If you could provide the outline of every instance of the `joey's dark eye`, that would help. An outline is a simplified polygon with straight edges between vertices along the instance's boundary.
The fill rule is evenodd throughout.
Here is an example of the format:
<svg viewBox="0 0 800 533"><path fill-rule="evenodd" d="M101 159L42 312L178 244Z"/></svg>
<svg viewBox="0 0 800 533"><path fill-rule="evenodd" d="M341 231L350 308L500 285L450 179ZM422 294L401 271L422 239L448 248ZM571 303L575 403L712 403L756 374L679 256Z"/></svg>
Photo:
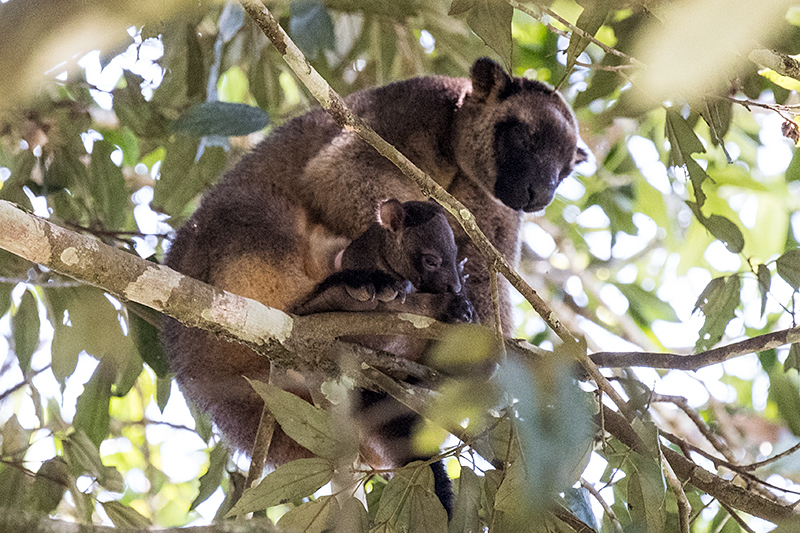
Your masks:
<svg viewBox="0 0 800 533"><path fill-rule="evenodd" d="M427 270L436 270L441 266L442 260L438 257L434 255L428 254L424 254L422 257L422 263L423 267Z"/></svg>

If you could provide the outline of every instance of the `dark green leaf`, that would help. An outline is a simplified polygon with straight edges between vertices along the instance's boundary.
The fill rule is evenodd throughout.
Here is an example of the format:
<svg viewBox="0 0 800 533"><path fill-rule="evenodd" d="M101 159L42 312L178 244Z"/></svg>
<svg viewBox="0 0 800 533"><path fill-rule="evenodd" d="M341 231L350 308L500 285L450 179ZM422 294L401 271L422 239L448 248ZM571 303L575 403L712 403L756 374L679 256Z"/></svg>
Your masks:
<svg viewBox="0 0 800 533"><path fill-rule="evenodd" d="M0 282L0 317L3 317L10 308L11 300L11 292L14 287L14 284L7 282ZM2 261L1 257L0 261Z"/></svg>
<svg viewBox="0 0 800 533"><path fill-rule="evenodd" d="M139 140L133 132L127 128L123 127L118 129L102 129L101 132L105 141L120 148L123 154L122 164L125 166L133 167L140 162L140 155Z"/></svg>
<svg viewBox="0 0 800 533"><path fill-rule="evenodd" d="M588 490L583 487L577 488L571 487L564 492L564 500L568 505L571 512L582 521L586 524L598 530L596 519L591 507L591 495Z"/></svg>
<svg viewBox="0 0 800 533"><path fill-rule="evenodd" d="M100 502L104 510L113 523L118 528L127 528L141 530L148 529L152 525L149 519L140 514L136 510L117 501Z"/></svg>
<svg viewBox="0 0 800 533"><path fill-rule="evenodd" d="M706 196L702 189L702 185L705 181L710 179L705 170L691 157L687 155L685 158L685 164L687 172L688 172L697 205L701 207L705 204ZM700 216L697 218L702 222L704 219Z"/></svg>
<svg viewBox="0 0 800 533"><path fill-rule="evenodd" d="M646 531L650 533L658 533L663 532L666 518L666 492L667 486L660 466L654 459L633 452L629 457L634 469L628 482L628 505L632 521L634 526L642 527L641 531Z"/></svg>
<svg viewBox="0 0 800 533"><path fill-rule="evenodd" d="M260 108L271 113L278 109L284 98L284 94L279 82L280 69L271 61L269 57L268 48L265 48L262 52L258 62L255 66L250 68L248 75L250 90Z"/></svg>
<svg viewBox="0 0 800 533"><path fill-rule="evenodd" d="M199 38L195 26L191 23L186 25L185 33L186 37L186 94L189 99L205 100L206 94L206 80L205 67L202 49L200 45Z"/></svg>
<svg viewBox="0 0 800 533"><path fill-rule="evenodd" d="M111 396L111 387L114 382L116 372L112 365L113 361L111 358L103 358L98 365L93 375L84 387L83 393L78 398L75 416L73 422L74 428L83 430L93 443L97 446L109 435L109 408Z"/></svg>
<svg viewBox="0 0 800 533"><path fill-rule="evenodd" d="M23 150L14 159L11 169L11 176L4 182L0 188L0 200L6 200L15 203L23 208L32 210L32 206L30 201L23 189L30 181L32 171L39 163L39 159L34 156L30 150Z"/></svg>
<svg viewBox="0 0 800 533"><path fill-rule="evenodd" d="M786 182L796 181L800 181L800 150L794 150L793 156L785 172L785 178Z"/></svg>
<svg viewBox="0 0 800 533"><path fill-rule="evenodd" d="M267 407L273 415L283 431L294 440L317 456L331 460L337 460L351 447L342 441L340 436L335 432L330 413L314 406L293 394L271 385L256 381L249 381L254 389L264 400Z"/></svg>
<svg viewBox="0 0 800 533"><path fill-rule="evenodd" d="M734 316L734 312L740 301L740 280L738 275L734 275L727 278L717 278L711 281L695 304L695 309L701 310L705 316L705 322L699 333L699 338L695 347L696 352L701 352L710 348L722 338L727 325Z"/></svg>
<svg viewBox="0 0 800 533"><path fill-rule="evenodd" d="M317 0L298 0L290 4L290 13L289 32L292 39L305 55L312 60L316 59L321 51L335 49L335 39L333 22L324 4Z"/></svg>
<svg viewBox="0 0 800 533"><path fill-rule="evenodd" d="M800 343L795 343L790 346L789 353L784 363L784 371L788 371L790 369L794 369L800 371Z"/></svg>
<svg viewBox="0 0 800 533"><path fill-rule="evenodd" d="M684 166L692 153L704 153L705 149L697 136L692 129L681 115L680 110L676 108L668 108L666 111L666 136L670 143L670 158L669 162L670 166Z"/></svg>
<svg viewBox="0 0 800 533"><path fill-rule="evenodd" d="M218 442L209 454L209 465L207 471L200 478L200 485L198 494L191 504L189 510L190 511L194 510L197 506L208 499L216 490L220 485L225 468L227 464L228 456L228 449L222 444Z"/></svg>
<svg viewBox="0 0 800 533"><path fill-rule="evenodd" d="M262 109L244 104L215 101L195 104L179 117L173 124L172 131L200 137L205 136L237 136L246 135L265 128L269 122L269 117Z"/></svg>
<svg viewBox="0 0 800 533"><path fill-rule="evenodd" d="M289 533L324 533L333 531L335 526L341 526L339 519L339 506L335 496L329 495L302 504L292 509L281 517L277 524L279 531ZM340 531L353 531L348 529Z"/></svg>
<svg viewBox="0 0 800 533"><path fill-rule="evenodd" d="M158 377L156 379L156 399L157 405L163 414L171 394L172 379L169 377L162 378ZM201 429L201 425L197 426L198 433L202 436ZM208 440L207 438L203 440Z"/></svg>
<svg viewBox="0 0 800 533"><path fill-rule="evenodd" d="M153 370L159 378L164 378L168 376L169 370L169 365L160 339L158 329L134 312L129 311L128 318L129 334L136 346L141 357Z"/></svg>
<svg viewBox="0 0 800 533"><path fill-rule="evenodd" d="M89 175L89 185L94 207L107 229L121 229L125 221L129 200L129 196L121 168L114 164L110 157L116 147L104 140L94 142Z"/></svg>
<svg viewBox="0 0 800 533"><path fill-rule="evenodd" d="M369 531L369 516L361 501L351 497L342 502L335 530L339 532L366 533Z"/></svg>
<svg viewBox="0 0 800 533"><path fill-rule="evenodd" d="M207 147L198 161L194 161L197 155L199 143L198 139L182 135L175 135L167 145L166 152L160 172L160 179L155 183L154 191L153 208L165 213L175 216L181 215L187 204L219 178L227 160L227 155L224 149L220 147Z"/></svg>
<svg viewBox="0 0 800 533"><path fill-rule="evenodd" d="M60 189L75 187L84 187L88 180L88 173L85 164L70 150L64 148L56 151L51 162L44 173L43 184L49 193Z"/></svg>
<svg viewBox="0 0 800 533"><path fill-rule="evenodd" d="M777 273L796 291L800 289L800 249L791 249L776 259Z"/></svg>
<svg viewBox="0 0 800 533"><path fill-rule="evenodd" d="M732 110L733 103L728 100L712 98L705 98L705 108L701 114L703 118L709 126L712 134L711 139L715 146L724 143L723 139L729 130L733 113Z"/></svg>
<svg viewBox="0 0 800 533"><path fill-rule="evenodd" d="M2 438L2 452L4 456L10 456L13 461L18 461L22 459L29 448L30 436L30 432L22 427L16 415L14 413L0 429Z"/></svg>
<svg viewBox="0 0 800 533"><path fill-rule="evenodd" d="M333 475L333 465L329 460L321 458L309 458L296 460L280 466L268 475L256 486L245 491L241 498L227 516L234 516L257 511L262 511L272 506L288 502L312 495L317 490L330 481Z"/></svg>
<svg viewBox="0 0 800 533"><path fill-rule="evenodd" d="M39 337L40 323L38 307L34 295L29 291L25 291L20 304L12 318L11 325L13 332L15 352L21 368L26 373L30 368L31 358L38 344Z"/></svg>
<svg viewBox="0 0 800 533"><path fill-rule="evenodd" d="M763 316L765 312L767 302L767 298L771 283L771 274L769 269L763 264L759 264L757 268L757 275L761 299L761 316Z"/></svg>
<svg viewBox="0 0 800 533"><path fill-rule="evenodd" d="M741 232L735 223L720 215L711 215L707 220L701 221L713 236L722 242L731 253L740 253L744 245L744 239Z"/></svg>
<svg viewBox="0 0 800 533"><path fill-rule="evenodd" d="M511 25L514 9L505 0L475 0L475 6L467 12L467 22L471 29L483 40L485 44L499 55L506 68L510 70L512 63L512 53L513 45L511 33Z"/></svg>
<svg viewBox="0 0 800 533"><path fill-rule="evenodd" d="M376 527L383 526L392 528L398 531L428 531L435 532L447 530L447 515L438 498L433 491L434 485L433 472L429 466L419 462L414 462L401 470L397 471L384 490L375 522Z"/></svg>

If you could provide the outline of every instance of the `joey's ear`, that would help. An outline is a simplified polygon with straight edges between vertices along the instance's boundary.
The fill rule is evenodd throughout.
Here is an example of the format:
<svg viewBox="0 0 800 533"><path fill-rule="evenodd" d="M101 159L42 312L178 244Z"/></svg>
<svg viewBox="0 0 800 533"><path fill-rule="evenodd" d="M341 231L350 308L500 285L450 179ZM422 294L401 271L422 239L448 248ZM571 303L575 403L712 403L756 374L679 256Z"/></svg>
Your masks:
<svg viewBox="0 0 800 533"><path fill-rule="evenodd" d="M576 165L588 161L589 157L589 153L588 150L578 145L574 159L574 165Z"/></svg>
<svg viewBox="0 0 800 533"><path fill-rule="evenodd" d="M404 227L406 214L402 205L397 199L390 199L382 202L378 209L378 221L381 226L394 232L400 231Z"/></svg>
<svg viewBox="0 0 800 533"><path fill-rule="evenodd" d="M470 70L470 75L473 88L472 96L480 101L484 101L500 93L511 80L509 76L504 72L501 66L489 58L484 57L476 60Z"/></svg>

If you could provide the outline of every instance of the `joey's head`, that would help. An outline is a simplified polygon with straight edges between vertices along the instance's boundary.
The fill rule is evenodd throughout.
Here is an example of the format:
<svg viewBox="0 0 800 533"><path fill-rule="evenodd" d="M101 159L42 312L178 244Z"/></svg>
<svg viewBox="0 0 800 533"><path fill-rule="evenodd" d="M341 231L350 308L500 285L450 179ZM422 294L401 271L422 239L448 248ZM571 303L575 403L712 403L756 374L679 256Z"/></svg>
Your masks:
<svg viewBox="0 0 800 533"><path fill-rule="evenodd" d="M457 248L452 230L441 207L433 201L425 202L413 201L402 203L394 199L383 202L379 208L378 222L386 232L383 256L389 267L398 274L412 283L419 292L438 293L460 293L462 289L462 276L461 269L457 262Z"/></svg>
<svg viewBox="0 0 800 533"><path fill-rule="evenodd" d="M527 212L538 211L549 205L560 182L572 172L573 166L588 159L588 153L578 145L579 138L577 124L573 112L557 92L541 82L508 76L498 64L487 58L480 58L473 64L470 74L472 89L465 96L456 116L454 147L457 164L464 173L509 207Z"/></svg>

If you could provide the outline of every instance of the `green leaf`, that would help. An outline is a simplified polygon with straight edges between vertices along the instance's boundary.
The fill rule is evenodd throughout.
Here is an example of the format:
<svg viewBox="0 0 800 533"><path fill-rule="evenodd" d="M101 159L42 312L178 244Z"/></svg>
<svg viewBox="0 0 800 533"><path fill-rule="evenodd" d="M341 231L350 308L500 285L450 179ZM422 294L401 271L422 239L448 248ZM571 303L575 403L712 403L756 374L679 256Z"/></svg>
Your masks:
<svg viewBox="0 0 800 533"><path fill-rule="evenodd" d="M55 457L45 461L37 472L31 488L30 495L31 500L30 507L39 513L48 514L54 511L60 502L70 483L69 469L62 457Z"/></svg>
<svg viewBox="0 0 800 533"><path fill-rule="evenodd" d="M448 533L467 533L481 531L482 529L479 513L481 506L481 479L469 468L462 465L458 482L458 491L453 510L453 515L448 525Z"/></svg>
<svg viewBox="0 0 800 533"><path fill-rule="evenodd" d="M204 100L206 97L206 72L200 40L195 25L187 22L185 30L186 56L186 96L191 99Z"/></svg>
<svg viewBox="0 0 800 533"><path fill-rule="evenodd" d="M713 236L722 242L731 253L740 253L744 245L744 239L742 234L737 225L725 217L720 215L711 215L707 220L701 221Z"/></svg>
<svg viewBox="0 0 800 533"><path fill-rule="evenodd" d="M20 304L12 318L11 325L13 333L14 343L14 349L21 368L26 373L30 368L31 358L38 344L39 339L40 323L38 307L34 295L29 291L25 291Z"/></svg>
<svg viewBox="0 0 800 533"><path fill-rule="evenodd" d="M786 182L800 181L800 150L794 150L792 158L785 172L785 178Z"/></svg>
<svg viewBox="0 0 800 533"><path fill-rule="evenodd" d="M791 432L796 436L800 435L800 394L798 394L798 383L797 376L780 372L772 372L770 375L770 385L768 397L770 401L774 402L780 416L786 423Z"/></svg>
<svg viewBox="0 0 800 533"><path fill-rule="evenodd" d="M784 363L784 371L788 371L790 369L794 369L800 371L800 343L793 343L790 347L789 353Z"/></svg>
<svg viewBox="0 0 800 533"><path fill-rule="evenodd" d="M467 12L467 22L470 28L483 40L485 44L499 55L507 69L511 69L513 43L511 33L511 26L514 9L505 0L475 0L475 6Z"/></svg>
<svg viewBox="0 0 800 533"><path fill-rule="evenodd" d="M290 533L322 533L334 530L334 526L340 527L339 531L352 531L341 527L339 521L339 507L335 496L330 495L321 497L313 501L306 502L290 510L279 519L277 526L281 532Z"/></svg>
<svg viewBox="0 0 800 533"><path fill-rule="evenodd" d="M684 166L692 153L705 153L705 149L697 136L693 130L682 116L679 109L673 107L666 109L666 134L671 146L669 162L669 166Z"/></svg>
<svg viewBox="0 0 800 533"><path fill-rule="evenodd" d="M308 59L312 60L316 59L321 51L335 49L334 25L325 5L317 0L298 0L290 4L290 10L289 33L292 39Z"/></svg>
<svg viewBox="0 0 800 533"><path fill-rule="evenodd" d="M128 528L141 530L148 529L152 524L149 519L145 517L131 507L125 505L118 501L109 501L105 502L100 502L104 510L113 523L118 528Z"/></svg>
<svg viewBox="0 0 800 533"><path fill-rule="evenodd" d="M196 507L208 499L216 490L220 486L222 478L228 459L228 449L222 444L218 442L209 454L209 465L207 470L200 478L200 485L198 495L193 501L190 506L189 511L193 511Z"/></svg>
<svg viewBox="0 0 800 533"><path fill-rule="evenodd" d="M169 399L171 393L172 381L170 377L161 378L157 376L156 381L156 401L160 411L163 413ZM202 423L196 426L198 434L202 436ZM203 439L207 441L208 437Z"/></svg>
<svg viewBox="0 0 800 533"><path fill-rule="evenodd" d="M586 524L593 528L598 529L595 516L591 507L591 496L588 490L583 487L575 488L569 487L564 493L564 500L573 514Z"/></svg>
<svg viewBox="0 0 800 533"><path fill-rule="evenodd" d="M757 276L761 299L761 316L763 317L766 307L768 294L771 283L771 273L767 266L763 264L759 264L757 268Z"/></svg>
<svg viewBox="0 0 800 533"><path fill-rule="evenodd" d="M473 8L476 4L478 0L452 0L450 8L448 14L450 16L458 15L466 12Z"/></svg>
<svg viewBox="0 0 800 533"><path fill-rule="evenodd" d="M172 126L172 131L198 137L209 136L237 136L246 135L261 130L269 124L269 116L259 108L240 103L214 101L196 104L192 106L175 121Z"/></svg>
<svg viewBox="0 0 800 533"><path fill-rule="evenodd" d="M129 335L137 347L138 352L141 357L153 370L159 378L164 378L168 376L169 372L169 364L161 342L157 328L136 313L129 310L128 315L128 319Z"/></svg>
<svg viewBox="0 0 800 533"><path fill-rule="evenodd" d="M777 273L796 291L800 290L800 249L793 249L786 252L776 259Z"/></svg>
<svg viewBox="0 0 800 533"><path fill-rule="evenodd" d="M603 2L593 2L586 5L576 22L576 26L589 35L594 36L603 24L608 16L609 10L608 6ZM572 32L570 36L570 42L566 52L566 65L567 75L574 66L579 55L584 51L591 41L589 38L583 37L576 32Z"/></svg>
<svg viewBox="0 0 800 533"><path fill-rule="evenodd" d="M116 165L111 159L111 155L117 148L106 140L95 141L93 146L88 183L94 205L107 229L119 229L123 227L128 210L129 196L121 168Z"/></svg>
<svg viewBox="0 0 800 533"><path fill-rule="evenodd" d="M689 156L685 157L685 166L688 173L698 208L704 206L706 199L706 195L702 189L702 184L710 178L706 172L694 159ZM700 216L697 216L701 221L705 219Z"/></svg>
<svg viewBox="0 0 800 533"><path fill-rule="evenodd" d="M337 524L337 531L357 533L367 533L369 530L369 515L362 502L352 497L342 501Z"/></svg>
<svg viewBox="0 0 800 533"><path fill-rule="evenodd" d="M115 370L112 365L113 361L111 358L104 358L100 362L88 382L84 385L84 389L77 401L76 413L72 423L75 428L83 430L93 443L97 446L109 435L109 410L111 394L111 387L114 382Z"/></svg>
<svg viewBox="0 0 800 533"><path fill-rule="evenodd" d="M162 212L175 216L181 215L189 202L205 189L213 184L221 175L227 160L227 155L224 149L220 147L207 147L198 161L195 161L197 154L199 143L198 139L183 135L174 135L167 144L166 151L160 173L160 177L156 183L154 189L153 208Z"/></svg>
<svg viewBox="0 0 800 533"><path fill-rule="evenodd" d="M447 515L434 491L434 483L433 472L429 466L418 461L412 463L397 471L384 490L375 522L376 527L384 526L399 531L428 531L435 532L447 530Z"/></svg>
<svg viewBox="0 0 800 533"><path fill-rule="evenodd" d="M248 380L256 391L264 400L267 407L273 415L283 431L291 438L317 456L331 460L340 459L349 447L336 434L330 413L312 405L294 394L268 384L253 380Z"/></svg>
<svg viewBox="0 0 800 533"><path fill-rule="evenodd" d="M629 303L629 313L642 326L649 326L654 320L662 320L672 322L678 322L679 320L673 307L668 303L661 300L655 293L642 289L638 284L626 284L616 283L614 284L627 299Z"/></svg>
<svg viewBox="0 0 800 533"><path fill-rule="evenodd" d="M699 338L695 347L695 352L701 352L707 350L721 340L727 325L734 316L734 312L740 301L740 280L738 275L734 275L727 278L716 278L711 281L701 294L695 305L695 310L699 309L705 315L705 321L699 333Z"/></svg>
<svg viewBox="0 0 800 533"><path fill-rule="evenodd" d="M280 466L268 475L256 486L245 491L228 516L234 516L246 513L265 510L269 507L309 496L332 479L334 467L330 460L319 458L308 458L293 461Z"/></svg>
<svg viewBox="0 0 800 533"><path fill-rule="evenodd" d="M723 139L729 130L733 114L732 108L733 104L731 101L727 100L711 98L705 98L705 109L700 114L709 126L712 134L711 139L714 145L724 145Z"/></svg>

